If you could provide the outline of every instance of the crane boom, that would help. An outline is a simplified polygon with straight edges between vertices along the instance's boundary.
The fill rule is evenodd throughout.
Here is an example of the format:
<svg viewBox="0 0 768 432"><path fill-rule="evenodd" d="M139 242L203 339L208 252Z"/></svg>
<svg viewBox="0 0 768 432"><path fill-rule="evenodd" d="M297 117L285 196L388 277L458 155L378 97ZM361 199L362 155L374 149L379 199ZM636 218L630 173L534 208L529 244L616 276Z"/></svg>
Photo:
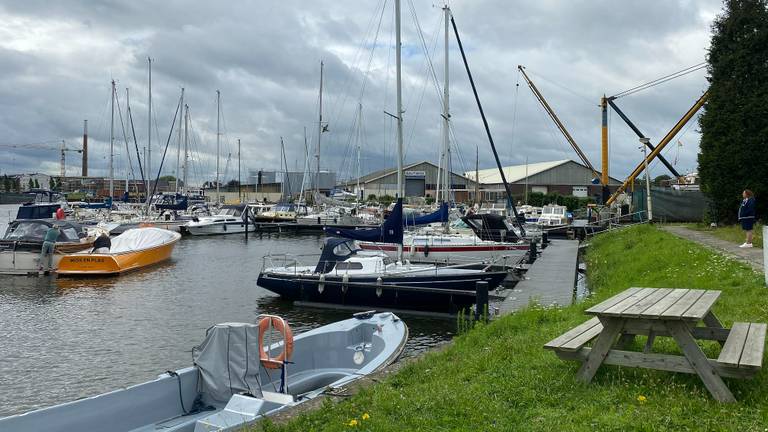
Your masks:
<svg viewBox="0 0 768 432"><path fill-rule="evenodd" d="M65 157L65 152L72 152L83 153L82 149L71 148L67 147L64 140L61 141L59 146L49 145L45 143L14 144L0 144L0 147L8 148L31 149L56 150L60 152L60 176L65 178L66 174Z"/></svg>
<svg viewBox="0 0 768 432"><path fill-rule="evenodd" d="M609 198L606 202L607 205L612 204L617 198L627 187L644 169L646 162L649 163L660 154L663 149L700 109L704 104L708 97L708 91L703 94L673 127L660 141L653 151L640 163L625 181Z"/></svg>
<svg viewBox="0 0 768 432"><path fill-rule="evenodd" d="M548 103L546 101L544 97L526 73L522 65L518 65L518 69L536 98L550 117L584 164L592 171L593 176L597 177L597 173L591 163L575 141Z"/></svg>

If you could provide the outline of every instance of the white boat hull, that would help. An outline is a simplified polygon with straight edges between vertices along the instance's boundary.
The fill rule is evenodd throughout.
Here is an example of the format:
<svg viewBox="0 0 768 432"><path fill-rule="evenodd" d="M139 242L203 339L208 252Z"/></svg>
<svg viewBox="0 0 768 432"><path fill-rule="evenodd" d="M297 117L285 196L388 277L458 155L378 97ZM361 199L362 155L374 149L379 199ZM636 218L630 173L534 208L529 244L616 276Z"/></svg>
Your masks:
<svg viewBox="0 0 768 432"><path fill-rule="evenodd" d="M199 225L194 225L190 224L185 226L186 231L190 234L199 236L206 235L217 235L230 234L245 233L246 227L245 223L239 222L231 222L227 223L222 223ZM250 232L254 232L256 228L254 224L248 224L248 228Z"/></svg>
<svg viewBox="0 0 768 432"><path fill-rule="evenodd" d="M40 253L27 251L4 251L0 253L0 274L9 275L26 275L38 272L39 261L38 261ZM58 265L64 255L56 252L53 256L51 271L55 271L58 267Z"/></svg>

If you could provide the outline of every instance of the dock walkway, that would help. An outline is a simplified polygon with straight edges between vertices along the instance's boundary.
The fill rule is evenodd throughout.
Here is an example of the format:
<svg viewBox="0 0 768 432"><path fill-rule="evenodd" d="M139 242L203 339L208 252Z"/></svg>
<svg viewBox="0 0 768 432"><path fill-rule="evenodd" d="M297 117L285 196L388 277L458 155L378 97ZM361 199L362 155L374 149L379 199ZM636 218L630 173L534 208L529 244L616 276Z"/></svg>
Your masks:
<svg viewBox="0 0 768 432"><path fill-rule="evenodd" d="M542 251L541 255L531 266L527 272L525 279L517 284L515 288L503 301L500 306L500 315L505 315L528 305L531 299L536 299L539 303L548 305L554 303L565 305L572 303L575 292L577 274L579 241L573 240L558 240L551 240L548 247Z"/></svg>
<svg viewBox="0 0 768 432"><path fill-rule="evenodd" d="M662 226L661 229L679 237L695 242L717 251L751 266L755 271L764 272L763 250L759 248L739 248L737 244L716 237L704 231L693 230L680 225L671 225L667 226Z"/></svg>

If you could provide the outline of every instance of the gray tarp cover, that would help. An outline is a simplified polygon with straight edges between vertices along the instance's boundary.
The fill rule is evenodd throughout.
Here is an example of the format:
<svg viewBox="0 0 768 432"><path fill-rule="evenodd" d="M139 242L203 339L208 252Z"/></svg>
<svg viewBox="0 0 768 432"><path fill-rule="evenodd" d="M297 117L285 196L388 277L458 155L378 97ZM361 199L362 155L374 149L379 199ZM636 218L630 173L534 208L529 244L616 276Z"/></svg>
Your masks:
<svg viewBox="0 0 768 432"><path fill-rule="evenodd" d="M257 397L262 397L259 381L259 368L260 364L258 346L259 329L257 324L239 323L222 323L210 328L204 341L198 346L193 349L193 359L200 372L199 389L207 401L228 402L233 394L247 392Z"/></svg>

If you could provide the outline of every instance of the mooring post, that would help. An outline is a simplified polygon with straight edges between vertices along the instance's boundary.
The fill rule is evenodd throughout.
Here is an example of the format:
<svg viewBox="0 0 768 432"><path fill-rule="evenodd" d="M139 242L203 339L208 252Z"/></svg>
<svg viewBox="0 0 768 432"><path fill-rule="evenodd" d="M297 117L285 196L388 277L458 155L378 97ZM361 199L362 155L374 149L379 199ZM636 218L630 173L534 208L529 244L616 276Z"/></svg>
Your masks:
<svg viewBox="0 0 768 432"><path fill-rule="evenodd" d="M247 244L249 233L249 221L250 217L249 212L249 207L246 205L245 209L243 215L244 213L245 236L245 240Z"/></svg>
<svg viewBox="0 0 768 432"><path fill-rule="evenodd" d="M488 290L488 282L484 281L477 281L476 284L476 298L475 321L482 319L487 319L488 303L489 299Z"/></svg>
<svg viewBox="0 0 768 432"><path fill-rule="evenodd" d="M537 250L536 241L534 240L533 239L530 243L528 257L528 264L532 264L536 261L537 255Z"/></svg>
<svg viewBox="0 0 768 432"><path fill-rule="evenodd" d="M548 246L549 243L548 234L545 230L545 232L542 232L541 241L541 248L544 249Z"/></svg>

